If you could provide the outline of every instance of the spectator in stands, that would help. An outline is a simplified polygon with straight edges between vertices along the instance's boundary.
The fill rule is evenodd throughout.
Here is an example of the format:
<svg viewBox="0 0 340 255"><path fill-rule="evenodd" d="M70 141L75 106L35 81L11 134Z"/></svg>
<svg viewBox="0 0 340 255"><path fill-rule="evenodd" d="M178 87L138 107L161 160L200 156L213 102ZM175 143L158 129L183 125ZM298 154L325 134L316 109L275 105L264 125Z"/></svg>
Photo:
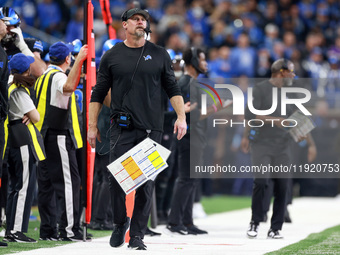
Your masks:
<svg viewBox="0 0 340 255"><path fill-rule="evenodd" d="M40 29L45 32L52 35L56 36L60 36L64 25L62 21L62 13L58 3L52 0L43 0L43 1L39 3L37 7L40 25L39 26Z"/></svg>
<svg viewBox="0 0 340 255"><path fill-rule="evenodd" d="M226 46L222 46L218 51L218 57L214 60L209 63L210 74L209 77L212 78L231 78L233 75L233 68L231 64L230 57L230 48Z"/></svg>
<svg viewBox="0 0 340 255"><path fill-rule="evenodd" d="M266 25L264 29L265 33L264 41L263 44L263 48L265 48L269 50L271 54L272 54L274 43L280 41L279 34L279 29L277 25L270 23Z"/></svg>
<svg viewBox="0 0 340 255"><path fill-rule="evenodd" d="M327 75L329 71L329 63L328 63L324 60L324 56L321 48L317 47L315 47L312 51L308 60L303 62L303 66L307 72L308 77L313 78L312 83L312 87L313 91L316 91L319 97L323 97L325 94L325 86Z"/></svg>
<svg viewBox="0 0 340 255"><path fill-rule="evenodd" d="M236 29L233 34L237 41L237 39L240 33L243 33L248 34L249 38L250 45L256 47L261 44L262 44L263 38L263 32L260 28L256 22L256 16L250 13L246 13L241 16L241 19L243 23L241 27Z"/></svg>
<svg viewBox="0 0 340 255"><path fill-rule="evenodd" d="M230 61L231 64L233 68L233 70L236 76L245 75L249 77L254 77L255 73L256 59L256 52L254 48L250 46L249 40L249 36L246 34L242 33L239 37L237 41L237 46L231 50Z"/></svg>
<svg viewBox="0 0 340 255"><path fill-rule="evenodd" d="M66 42L71 42L75 40L76 39L84 39L83 37L83 33L84 27L83 29L84 17L84 9L81 7L79 7L76 12L74 18L67 24L66 31Z"/></svg>
<svg viewBox="0 0 340 255"><path fill-rule="evenodd" d="M257 51L257 60L256 73L256 77L265 77L269 78L270 76L271 59L269 50L266 48L262 48Z"/></svg>
<svg viewBox="0 0 340 255"><path fill-rule="evenodd" d="M293 52L298 46L297 47L297 42L295 34L291 31L287 31L283 34L284 52L284 56L290 60L293 53Z"/></svg>

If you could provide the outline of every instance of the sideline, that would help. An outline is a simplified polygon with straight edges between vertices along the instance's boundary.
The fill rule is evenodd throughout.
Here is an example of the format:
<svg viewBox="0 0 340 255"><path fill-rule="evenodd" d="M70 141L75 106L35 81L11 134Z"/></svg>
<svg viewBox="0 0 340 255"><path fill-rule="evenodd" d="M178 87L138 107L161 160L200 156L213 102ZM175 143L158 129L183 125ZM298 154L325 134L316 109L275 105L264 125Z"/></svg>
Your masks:
<svg viewBox="0 0 340 255"><path fill-rule="evenodd" d="M21 255L82 255L105 254L146 254L157 255L161 254L208 255L222 255L226 254L237 255L259 255L276 250L306 238L309 234L320 232L330 227L335 226L340 224L340 196L333 198L295 198L289 209L293 223L285 223L282 232L284 239L278 240L274 240L266 239L266 235L269 228L269 222L260 224L259 234L256 239L247 239L246 232L250 218L251 212L249 208L230 212L211 215L206 218L195 220L195 224L201 228L207 230L210 234L195 236L190 235L186 236L175 235L171 236L167 231L163 225L154 230L163 234L159 237L152 237L146 236L144 241L148 248L148 251L134 251L127 249L127 245L117 249L109 247L109 237L95 239L91 242L83 243L84 242L70 244L53 248L45 248L15 253ZM270 219L271 212L267 213Z"/></svg>

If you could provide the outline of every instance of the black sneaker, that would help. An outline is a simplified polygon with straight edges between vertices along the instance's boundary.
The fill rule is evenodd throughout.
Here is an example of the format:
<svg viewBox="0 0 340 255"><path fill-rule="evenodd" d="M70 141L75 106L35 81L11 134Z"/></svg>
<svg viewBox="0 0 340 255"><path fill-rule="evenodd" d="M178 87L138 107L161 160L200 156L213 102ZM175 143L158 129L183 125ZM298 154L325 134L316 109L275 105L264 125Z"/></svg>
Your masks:
<svg viewBox="0 0 340 255"><path fill-rule="evenodd" d="M125 236L129 228L130 224L130 219L131 218L127 217L126 221L123 225L117 224L114 225L113 231L110 239L110 243L111 247L115 247L117 248L123 246L125 242Z"/></svg>
<svg viewBox="0 0 340 255"><path fill-rule="evenodd" d="M193 225L187 225L186 227L188 231L188 234L194 234L192 235L203 234L208 234L208 232L204 230L199 229L197 226Z"/></svg>
<svg viewBox="0 0 340 255"><path fill-rule="evenodd" d="M166 228L171 232L173 233L177 233L183 235L188 235L188 230L185 226L181 225L172 225L168 224Z"/></svg>
<svg viewBox="0 0 340 255"><path fill-rule="evenodd" d="M39 240L44 241L60 241L60 240L59 236L55 235L51 236L45 237L40 237Z"/></svg>
<svg viewBox="0 0 340 255"><path fill-rule="evenodd" d="M1 242L0 240L0 248L8 247L8 244L5 242Z"/></svg>
<svg viewBox="0 0 340 255"><path fill-rule="evenodd" d="M16 241L12 238L11 234L6 234L4 238L3 237L3 241L8 242L14 242Z"/></svg>
<svg viewBox="0 0 340 255"><path fill-rule="evenodd" d="M267 238L270 239L281 239L284 237L280 234L279 230L274 230L270 229L268 232Z"/></svg>
<svg viewBox="0 0 340 255"><path fill-rule="evenodd" d="M160 236L161 234L162 233L155 232L151 230L151 229L147 227L145 234L145 235L154 236Z"/></svg>
<svg viewBox="0 0 340 255"><path fill-rule="evenodd" d="M142 237L136 236L132 236L130 239L129 243L128 248L135 250L147 250L147 246L146 246L141 238Z"/></svg>
<svg viewBox="0 0 340 255"><path fill-rule="evenodd" d="M287 209L285 210L284 221L286 223L292 223L292 221L288 210Z"/></svg>
<svg viewBox="0 0 340 255"><path fill-rule="evenodd" d="M93 221L94 222L90 222L92 223L88 225L88 229L89 228L93 230L113 230L113 224L106 223Z"/></svg>
<svg viewBox="0 0 340 255"><path fill-rule="evenodd" d="M84 241L83 236L81 233L77 233L77 234L71 237L60 237L61 241L67 241L76 242L80 242ZM88 242L92 241L91 237L89 237L87 236L85 240L87 242Z"/></svg>
<svg viewBox="0 0 340 255"><path fill-rule="evenodd" d="M28 243L34 243L38 242L36 240L26 236L26 235L21 232L18 231L14 233L9 233L4 237L3 241L11 242Z"/></svg>
<svg viewBox="0 0 340 255"><path fill-rule="evenodd" d="M259 224L257 224L253 222L251 222L247 232L247 236L250 238L256 238L258 233Z"/></svg>

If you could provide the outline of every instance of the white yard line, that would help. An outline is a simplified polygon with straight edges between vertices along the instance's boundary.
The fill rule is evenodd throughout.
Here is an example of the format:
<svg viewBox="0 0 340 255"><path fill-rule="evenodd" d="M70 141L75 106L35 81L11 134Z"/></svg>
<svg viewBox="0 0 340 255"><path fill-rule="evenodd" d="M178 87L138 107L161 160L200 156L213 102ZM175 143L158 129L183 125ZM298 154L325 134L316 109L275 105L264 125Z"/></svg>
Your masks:
<svg viewBox="0 0 340 255"><path fill-rule="evenodd" d="M186 236L170 236L163 225L154 230L163 233L161 237L152 237L146 236L144 241L148 248L148 251L132 251L127 249L127 245L121 248L113 248L109 246L109 237L96 239L91 242L83 243L74 243L58 247L41 249L17 253L21 255L90 255L123 254L153 254L157 255L162 254L193 254L198 255L203 254L220 255L224 254L251 255L263 254L267 252L276 250L306 238L309 234L319 232L327 228L340 224L340 197L335 198L301 198L295 199L289 209L293 223L288 224L284 224L282 233L285 239L279 240L274 240L266 239L266 235L269 228L269 223L263 223L260 225L259 236L255 239L247 239L246 233L251 213L250 209L241 210L213 215L203 219L199 219L195 220L195 224L201 228L207 230L210 234L195 236L190 235ZM272 216L270 212L267 216ZM8 248L10 251L10 242Z"/></svg>

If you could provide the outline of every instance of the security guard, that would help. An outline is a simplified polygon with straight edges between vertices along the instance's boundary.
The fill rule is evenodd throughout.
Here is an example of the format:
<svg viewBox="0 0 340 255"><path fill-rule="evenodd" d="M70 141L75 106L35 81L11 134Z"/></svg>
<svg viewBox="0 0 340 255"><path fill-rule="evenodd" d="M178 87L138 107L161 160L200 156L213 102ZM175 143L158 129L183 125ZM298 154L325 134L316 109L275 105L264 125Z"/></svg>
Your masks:
<svg viewBox="0 0 340 255"><path fill-rule="evenodd" d="M39 164L38 171L38 184L39 188L38 197L38 205L41 218L40 239L45 240L58 240L56 225L56 217L54 195L55 192L57 201L60 206L59 225L59 236L61 240L68 241L82 241L83 238L79 230L79 210L80 180L79 171L76 158L76 149L83 147L76 107L75 95L74 92L79 82L82 64L87 55L88 45L83 45L68 76L65 73L71 62L71 53L73 46L62 42L57 42L50 47L50 64L45 72L37 81L35 85L36 99L37 108L41 116L41 120L37 124L38 129L40 129L43 136L47 155L46 163Z"/></svg>
<svg viewBox="0 0 340 255"><path fill-rule="evenodd" d="M40 116L30 96L29 88L34 86L35 79L30 76L30 64L34 62L34 58L30 56L26 56L21 53L15 54L9 63L13 77L13 81L10 86L8 92L9 96L8 133L9 131L8 146L9 150L8 154L9 176L8 200L6 210L7 226L4 240L11 242L22 242L33 243L37 241L26 236L23 232L27 232L36 178L36 169L34 165L36 161L45 160L45 154L41 135L33 123L39 122Z"/></svg>

